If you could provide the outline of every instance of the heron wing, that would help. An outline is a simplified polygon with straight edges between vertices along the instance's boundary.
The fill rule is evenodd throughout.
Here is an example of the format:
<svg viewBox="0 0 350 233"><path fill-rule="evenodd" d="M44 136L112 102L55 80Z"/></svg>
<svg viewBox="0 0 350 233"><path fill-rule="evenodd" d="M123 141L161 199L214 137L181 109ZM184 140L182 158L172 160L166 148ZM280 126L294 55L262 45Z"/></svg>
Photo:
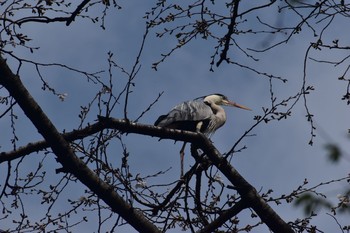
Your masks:
<svg viewBox="0 0 350 233"><path fill-rule="evenodd" d="M187 101L180 104L174 107L167 115L163 115L159 117L155 123L156 126L165 127L173 126L173 128L183 128L181 127L176 127L181 123L188 122L186 123L204 121L210 119L213 113L211 109L208 105L204 103L202 99L196 99L192 101Z"/></svg>

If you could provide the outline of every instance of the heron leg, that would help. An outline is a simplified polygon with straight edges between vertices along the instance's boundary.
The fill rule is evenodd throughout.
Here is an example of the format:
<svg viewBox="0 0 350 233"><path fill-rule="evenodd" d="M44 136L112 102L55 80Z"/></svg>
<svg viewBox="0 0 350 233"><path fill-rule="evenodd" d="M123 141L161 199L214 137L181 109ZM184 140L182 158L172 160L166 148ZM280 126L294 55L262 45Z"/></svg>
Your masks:
<svg viewBox="0 0 350 233"><path fill-rule="evenodd" d="M181 172L180 176L182 179L184 172L184 152L186 144L186 143L185 141L180 151L180 158L181 168Z"/></svg>
<svg viewBox="0 0 350 233"><path fill-rule="evenodd" d="M185 141L180 151L180 156L181 168L181 172L180 176L182 179L184 172L184 154L185 154L184 152L186 144L186 143ZM197 123L196 128L196 132L198 132L199 133L203 124L203 122L201 121Z"/></svg>
<svg viewBox="0 0 350 233"><path fill-rule="evenodd" d="M201 129L203 125L203 122L201 121L197 123L196 127L196 131L197 133L201 132Z"/></svg>

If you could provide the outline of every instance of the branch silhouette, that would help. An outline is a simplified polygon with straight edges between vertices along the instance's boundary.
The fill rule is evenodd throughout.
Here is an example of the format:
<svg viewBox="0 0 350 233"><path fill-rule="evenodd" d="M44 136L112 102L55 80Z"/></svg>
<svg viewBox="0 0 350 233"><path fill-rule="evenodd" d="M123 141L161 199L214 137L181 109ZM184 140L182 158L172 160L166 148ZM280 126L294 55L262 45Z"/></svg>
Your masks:
<svg viewBox="0 0 350 233"><path fill-rule="evenodd" d="M107 128L112 129L116 129L124 133L133 133L157 137L164 139L169 139L181 141L186 141L194 144L199 148L203 150L213 163L230 181L241 196L243 202L239 204L241 205L252 208L259 216L264 223L274 232L293 232L290 226L282 220L276 212L266 203L253 186L248 183L232 166L220 153L210 141L210 140L203 135L192 132L156 127L152 125L146 125L119 119L111 118L107 118L99 116L99 122L89 126L81 130L77 130L60 135L68 141L72 141L86 137ZM20 148L16 151L0 154L0 163L10 158L13 159L48 147L51 145L45 141L39 141L41 142L31 143L24 147ZM228 218L226 217L221 217L208 227L209 230L211 226L218 224L216 222L223 222L219 220ZM70 168L68 171L75 175ZM230 216L229 211L226 216Z"/></svg>
<svg viewBox="0 0 350 233"><path fill-rule="evenodd" d="M237 207L234 208L234 211L225 212L225 216L221 216L205 229L210 229L220 223L224 223L223 219L227 219L227 216L232 216L232 213L236 213L237 209L242 211L244 208L252 208L266 225L274 232L294 232L291 228L266 202L258 193L254 187L248 183L228 161L224 158L207 137L202 134L186 131L156 127L152 125L146 125L125 120L98 116L99 122L89 126L81 130L77 130L61 135L62 137L69 141L79 139L90 135L105 129L116 129L123 133L132 133L157 137L164 139L170 139L180 141L184 141L192 143L198 148L202 149L204 153L208 156L212 163L224 174L241 196L242 200ZM11 154L14 157L22 156L19 154L27 153L31 150L34 152L40 148L44 148L50 146L50 144L46 142L42 141L26 145L27 147L20 148L18 153L14 152L8 153L2 153L0 158L3 160L2 156L10 157ZM70 168L68 171L71 172Z"/></svg>
<svg viewBox="0 0 350 233"><path fill-rule="evenodd" d="M66 171L68 171L75 176L85 185L107 204L111 207L113 211L117 213L138 231L147 232L161 232L156 226L146 219L144 215L139 211L135 209L130 205L108 184L102 180L79 159L74 153L70 147L69 143L64 138L58 131L43 111L24 86L18 76L14 75L6 63L6 60L0 57L0 84L5 87L18 103L26 115L32 122L39 132L45 139L57 157L57 159L63 166Z"/></svg>

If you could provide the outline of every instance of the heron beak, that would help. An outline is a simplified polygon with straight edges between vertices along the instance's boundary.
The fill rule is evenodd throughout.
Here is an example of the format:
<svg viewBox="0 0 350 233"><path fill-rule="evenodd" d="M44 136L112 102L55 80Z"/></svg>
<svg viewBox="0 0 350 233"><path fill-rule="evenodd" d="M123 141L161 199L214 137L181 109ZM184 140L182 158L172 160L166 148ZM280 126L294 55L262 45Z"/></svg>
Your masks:
<svg viewBox="0 0 350 233"><path fill-rule="evenodd" d="M249 108L234 102L228 101L223 102L226 104L224 105L231 106L239 108L246 110L252 111L251 110L250 108Z"/></svg>

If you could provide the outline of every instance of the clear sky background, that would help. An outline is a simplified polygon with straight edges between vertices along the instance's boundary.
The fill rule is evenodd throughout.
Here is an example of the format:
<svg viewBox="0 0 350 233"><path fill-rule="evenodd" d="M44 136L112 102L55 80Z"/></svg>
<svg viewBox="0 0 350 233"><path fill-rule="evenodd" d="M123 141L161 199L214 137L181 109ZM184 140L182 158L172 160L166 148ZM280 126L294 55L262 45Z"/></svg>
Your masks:
<svg viewBox="0 0 350 233"><path fill-rule="evenodd" d="M341 98L346 88L346 83L337 80L345 68L312 62L308 60L307 83L316 89L309 95L307 100L317 128L313 146L308 145L310 138L310 125L307 121L305 108L302 100L293 108L291 117L286 120L272 122L268 124L261 124L253 131L254 135L243 140L240 145L248 148L233 157L232 164L257 190L273 189L275 198L297 188L307 177L311 187L321 182L343 177L349 173L349 157L336 165L329 162L326 156L325 144L331 142L336 143L346 150L349 146L348 134L350 109ZM214 42L198 39L178 50L155 70L151 68L152 64L162 58L159 54L167 52L178 43L174 37L156 38L154 34L161 28L151 31L141 58L141 68L137 76L130 99L129 112L130 119L134 119L152 103L160 92L165 92L155 106L139 122L152 125L159 115L167 113L176 103L213 93L223 93L236 102L252 108L253 112L226 108L228 121L212 138L215 146L223 153L228 151L239 137L255 123L254 116L263 114L262 107L270 107L269 80L265 77L240 67L224 63L213 72L209 72L210 57L214 52ZM78 69L92 72L108 69L107 52L113 52L115 60L118 64L128 70L133 66L145 29L144 13L153 5L147 1L124 1L120 3L122 10L110 10L106 19L106 30L83 19L77 19L70 27L60 24L28 24L21 27L33 40L32 44L41 48L33 55L20 48L16 49L17 55L45 63L62 63ZM22 80L59 130L71 130L78 126L80 106L85 106L93 97L97 89L92 83L87 83L81 75L61 69L47 68L42 71L47 81L60 92L67 93L67 98L63 102L49 92L41 90L42 83L37 76L34 67L26 64L22 67L21 74ZM273 80L274 90L277 101L287 98L300 90L302 84L304 55L310 43L316 40L310 30L305 29L300 34L293 37L288 43L268 52L257 54L258 62L253 61L240 52L229 53L233 60L261 71L268 72L289 79L285 84L278 80ZM124 139L130 152L130 165L133 172L145 175L172 168L166 175L165 180L174 180L178 178L180 167L178 152L182 144L170 141L136 135L130 135ZM18 145L42 139L30 122L17 111L20 117L17 123ZM267 35L262 36L250 34L236 38L242 48L261 48L262 45L276 42L282 39L281 35L274 37ZM336 222L322 210L319 215L313 219L312 224L317 225L325 232L340 232ZM297 20L290 15L278 15L271 9L259 16L273 25L280 24L290 26ZM339 37L341 43L349 44L349 29L343 20L336 23L343 29L333 28L323 37L329 41ZM288 204L271 206L287 221L292 221L299 217L304 217L302 211ZM5 130L0 134L1 152L12 149L8 137L10 130L7 122L0 121L0 127ZM311 50L310 56L317 58L342 58L342 54L335 51L321 51ZM345 183L325 186L322 190L332 199L345 188ZM122 88L127 78L120 72L114 71L115 93ZM90 232L95 223L92 218L88 223L82 224L72 231L76 232ZM37 163L37 154L32 154L25 160L28 167ZM54 177L54 170L60 166L54 160L46 164ZM188 150L185 162L185 170L189 168L193 163ZM114 111L113 117L123 118L122 105ZM0 221L1 227L5 229L12 227L12 219L8 222ZM341 225L350 224L348 216L339 218ZM254 27L258 24L256 18L245 25ZM13 70L17 68L16 61L9 60ZM89 115L91 123L95 120L97 113ZM114 153L115 159L120 162L120 153ZM0 168L3 177L5 165L1 163ZM34 203L33 210L37 211L38 206ZM100 13L101 9L96 9L96 14Z"/></svg>

